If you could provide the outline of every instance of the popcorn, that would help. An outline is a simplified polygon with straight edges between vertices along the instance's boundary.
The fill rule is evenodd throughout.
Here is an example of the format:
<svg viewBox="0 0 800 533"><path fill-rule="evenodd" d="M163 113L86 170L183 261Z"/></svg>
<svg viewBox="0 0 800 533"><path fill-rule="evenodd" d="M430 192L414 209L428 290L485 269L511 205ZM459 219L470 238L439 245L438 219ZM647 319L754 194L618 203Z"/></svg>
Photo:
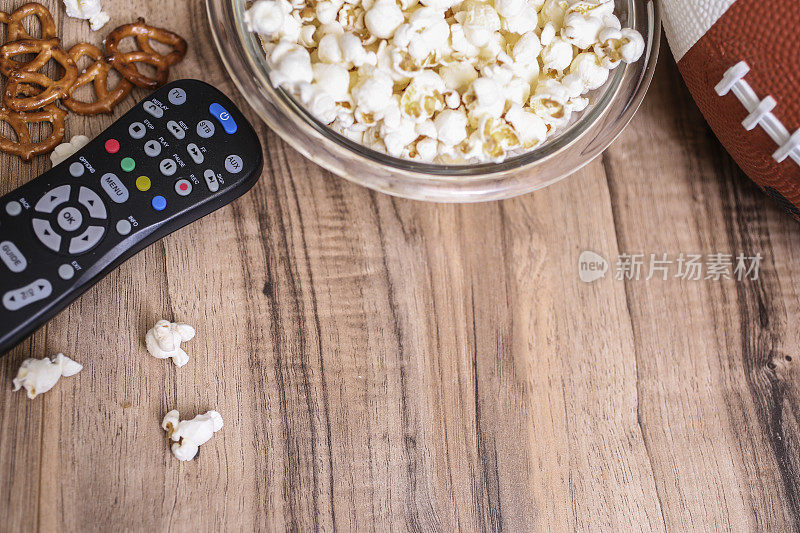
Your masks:
<svg viewBox="0 0 800 533"><path fill-rule="evenodd" d="M82 370L83 366L60 353L52 358L37 359L29 358L23 362L13 382L15 392L25 387L29 399L33 399L38 395L51 390L62 376L67 377L73 376Z"/></svg>
<svg viewBox="0 0 800 533"><path fill-rule="evenodd" d="M370 114L377 114L381 112L389 100L391 100L393 92L393 81L387 74L377 69L373 69L371 73L360 80L352 89L352 94L357 110L363 113Z"/></svg>
<svg viewBox="0 0 800 533"><path fill-rule="evenodd" d="M594 51L597 56L601 58L601 65L612 70L621 62L630 63L637 61L643 53L645 48L645 44L641 35L634 30L626 29L620 30L613 27L608 27L601 31L598 37L598 43L594 45Z"/></svg>
<svg viewBox="0 0 800 533"><path fill-rule="evenodd" d="M159 320L152 329L146 333L145 342L148 352L153 356L160 359L172 358L177 367L183 367L189 360L188 354L180 347L181 342L186 342L191 340L195 335L195 329L187 324L177 323L171 323L166 320Z"/></svg>
<svg viewBox="0 0 800 533"><path fill-rule="evenodd" d="M404 22L405 18L403 12L394 0L377 0L367 12L365 18L366 28L376 37L382 39L387 39L391 38L398 26Z"/></svg>
<svg viewBox="0 0 800 533"><path fill-rule="evenodd" d="M82 19L88 20L93 31L99 30L110 20L110 16L102 10L101 4L99 0L64 0L67 16Z"/></svg>
<svg viewBox="0 0 800 533"><path fill-rule="evenodd" d="M584 89L579 93L573 96L578 96L586 92L597 89L603 85L607 80L609 76L609 69L602 66L598 60L599 58L593 53L584 52L576 56L570 67L570 73L576 75L583 83Z"/></svg>
<svg viewBox="0 0 800 533"><path fill-rule="evenodd" d="M571 63L573 59L573 45L559 37L555 37L550 44L545 47L541 54L542 60L542 65L545 70L554 70L560 72L565 70Z"/></svg>
<svg viewBox="0 0 800 533"><path fill-rule="evenodd" d="M444 109L445 105L443 94L446 90L446 86L440 76L432 71L426 70L419 73L403 91L400 101L400 109L402 113L418 122L430 118L436 113Z"/></svg>
<svg viewBox="0 0 800 533"><path fill-rule="evenodd" d="M223 420L220 414L213 410L197 416L191 420L181 420L178 410L171 410L165 416L162 422L162 427L167 433L167 438L172 441L171 449L174 456L181 461L188 461L194 459L199 450L199 446L209 441L214 434L223 428Z"/></svg>
<svg viewBox="0 0 800 533"><path fill-rule="evenodd" d="M603 19L593 16L586 16L579 12L572 12L567 14L564 20L564 25L561 31L561 37L566 41L581 49L589 48L597 42L599 33L604 27Z"/></svg>
<svg viewBox="0 0 800 533"><path fill-rule="evenodd" d="M62 143L57 146L50 155L51 162L54 167L68 159L89 143L90 139L83 135L77 135L72 137L70 141L66 143Z"/></svg>
<svg viewBox="0 0 800 533"><path fill-rule="evenodd" d="M467 109L476 119L484 116L499 117L503 112L505 108L505 101L501 87L497 82L490 78L486 77L480 77L475 80L465 94L464 99Z"/></svg>
<svg viewBox="0 0 800 533"><path fill-rule="evenodd" d="M486 46L495 32L500 30L501 26L501 22L499 16L493 7L488 4L471 0L467 0L464 4L470 4L466 10L455 13L455 20L462 24L464 31L464 35L471 44L479 48Z"/></svg>
<svg viewBox="0 0 800 533"><path fill-rule="evenodd" d="M468 121L466 113L462 110L453 110L449 109L443 111L437 115L434 121L439 141L450 147L454 146L462 142L467 136L467 127Z"/></svg>
<svg viewBox="0 0 800 533"><path fill-rule="evenodd" d="M259 0L252 5L244 14L244 21L250 31L267 36L278 34L283 27L285 18L288 14L281 3L273 0Z"/></svg>
<svg viewBox="0 0 800 533"><path fill-rule="evenodd" d="M503 29L510 33L522 35L533 31L537 29L539 22L539 17L535 3L529 2L527 6L519 13L513 17L503 18Z"/></svg>
<svg viewBox="0 0 800 533"><path fill-rule="evenodd" d="M349 94L350 76L348 70L344 67L337 64L317 63L312 65L314 83L320 90L325 92L331 96L334 101L339 102L349 101L350 97Z"/></svg>
<svg viewBox="0 0 800 533"><path fill-rule="evenodd" d="M310 57L308 51L300 45L290 43L286 41L282 41L274 48L270 58L270 65L272 68L269 75L272 82L275 86L284 86L290 89L302 82L309 83L313 80L313 74Z"/></svg>
<svg viewBox="0 0 800 533"><path fill-rule="evenodd" d="M319 0L313 4L297 0L257 0L244 16L250 28L262 34L272 83L290 93L313 115L344 137L394 157L447 164L501 160L540 145L571 123L575 114L589 107L594 92L606 84L612 69L640 58L646 45L637 31L623 27L614 13L614 0Z"/></svg>
<svg viewBox="0 0 800 533"><path fill-rule="evenodd" d="M521 105L514 105L508 111L505 116L506 120L510 123L522 144L522 148L528 149L544 142L547 136L547 126L543 120L533 112L526 110Z"/></svg>

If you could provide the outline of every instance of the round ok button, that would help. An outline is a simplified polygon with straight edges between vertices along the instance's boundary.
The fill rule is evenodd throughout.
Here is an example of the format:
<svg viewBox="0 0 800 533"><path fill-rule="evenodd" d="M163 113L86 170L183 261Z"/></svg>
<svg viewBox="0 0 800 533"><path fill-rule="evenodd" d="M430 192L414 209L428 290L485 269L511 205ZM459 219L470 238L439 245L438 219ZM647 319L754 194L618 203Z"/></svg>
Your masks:
<svg viewBox="0 0 800 533"><path fill-rule="evenodd" d="M61 210L58 216L58 223L61 228L66 231L75 231L82 225L82 216L79 210L73 207L68 207Z"/></svg>

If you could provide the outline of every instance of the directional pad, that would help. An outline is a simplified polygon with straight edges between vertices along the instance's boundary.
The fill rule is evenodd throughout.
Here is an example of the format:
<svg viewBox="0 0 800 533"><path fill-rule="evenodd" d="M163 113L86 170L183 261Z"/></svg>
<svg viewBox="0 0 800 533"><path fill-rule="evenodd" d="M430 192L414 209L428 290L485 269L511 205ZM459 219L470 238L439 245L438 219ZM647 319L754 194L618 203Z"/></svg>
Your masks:
<svg viewBox="0 0 800 533"><path fill-rule="evenodd" d="M70 185L64 185L55 188L45 194L36 204L35 209L37 212L46 213L51 213L60 205L67 202L70 196Z"/></svg>
<svg viewBox="0 0 800 533"><path fill-rule="evenodd" d="M34 232L37 237L46 247L55 252L59 251L61 243L61 237L52 227L49 221L42 219L35 218L32 221Z"/></svg>
<svg viewBox="0 0 800 533"><path fill-rule="evenodd" d="M99 243L105 232L105 228L101 226L89 226L82 234L75 237L70 241L69 250L70 254L75 255L87 252L89 250Z"/></svg>
<svg viewBox="0 0 800 533"><path fill-rule="evenodd" d="M99 195L92 190L86 187L80 187L78 202L86 208L92 218L101 219L107 219L107 214L105 206Z"/></svg>

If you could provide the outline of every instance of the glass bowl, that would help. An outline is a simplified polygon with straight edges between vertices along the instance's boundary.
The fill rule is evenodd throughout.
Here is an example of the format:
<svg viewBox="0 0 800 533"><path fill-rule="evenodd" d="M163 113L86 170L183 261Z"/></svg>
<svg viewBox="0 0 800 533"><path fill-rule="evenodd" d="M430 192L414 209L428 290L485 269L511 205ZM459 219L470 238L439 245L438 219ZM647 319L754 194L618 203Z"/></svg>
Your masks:
<svg viewBox="0 0 800 533"><path fill-rule="evenodd" d="M502 162L464 165L442 165L404 160L374 151L339 135L317 120L283 90L273 88L269 81L269 68L258 36L248 31L243 20L243 13L252 0L206 0L211 29L221 57L231 77L248 102L267 124L296 150L322 167L346 179L372 189L400 197L441 202L474 202L509 198L545 187L580 169L603 151L620 134L638 108L652 79L659 50L661 26L659 8L655 0L616 0L616 12L624 25L640 31L646 43L645 53L638 62L617 67L605 85L590 95L591 105L567 128L535 149Z"/></svg>

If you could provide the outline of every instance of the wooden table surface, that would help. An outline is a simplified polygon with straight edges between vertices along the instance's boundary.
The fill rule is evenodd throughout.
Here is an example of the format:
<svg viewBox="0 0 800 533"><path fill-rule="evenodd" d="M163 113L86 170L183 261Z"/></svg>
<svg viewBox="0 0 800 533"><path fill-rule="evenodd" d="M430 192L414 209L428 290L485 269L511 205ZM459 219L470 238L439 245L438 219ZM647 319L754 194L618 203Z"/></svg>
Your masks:
<svg viewBox="0 0 800 533"><path fill-rule="evenodd" d="M800 228L743 176L714 138L685 90L667 49L644 105L616 144L584 170L544 190L512 200L476 205L437 205L394 198L352 185L307 161L258 122L267 161L260 183L245 197L148 248L106 278L0 361L0 512L1 530L220 530L530 531L534 530L789 531L800 529L800 436L798 400ZM188 36L192 50L171 76L205 78L243 103L223 69L211 40L201 1L104 2L113 14L108 29L141 15ZM735 254L763 255L758 280L615 279L619 254ZM214 408L224 416L225 428L203 447L197 460L183 464L172 457L159 422L170 408L190 417ZM63 352L84 364L84 370L33 401L10 389L21 360ZM185 346L192 360L182 369L146 354L144 332L163 316L196 325L198 336ZM2 155L3 194L50 167L46 156L29 165ZM593 250L610 261L607 276L590 284L579 280L577 262L582 250ZM80 21L67 20L51 1L65 43L101 39ZM112 122L114 117L69 117L67 133L95 136ZM131 97L115 112L118 117L136 101ZM22 1L1 0L4 11Z"/></svg>

